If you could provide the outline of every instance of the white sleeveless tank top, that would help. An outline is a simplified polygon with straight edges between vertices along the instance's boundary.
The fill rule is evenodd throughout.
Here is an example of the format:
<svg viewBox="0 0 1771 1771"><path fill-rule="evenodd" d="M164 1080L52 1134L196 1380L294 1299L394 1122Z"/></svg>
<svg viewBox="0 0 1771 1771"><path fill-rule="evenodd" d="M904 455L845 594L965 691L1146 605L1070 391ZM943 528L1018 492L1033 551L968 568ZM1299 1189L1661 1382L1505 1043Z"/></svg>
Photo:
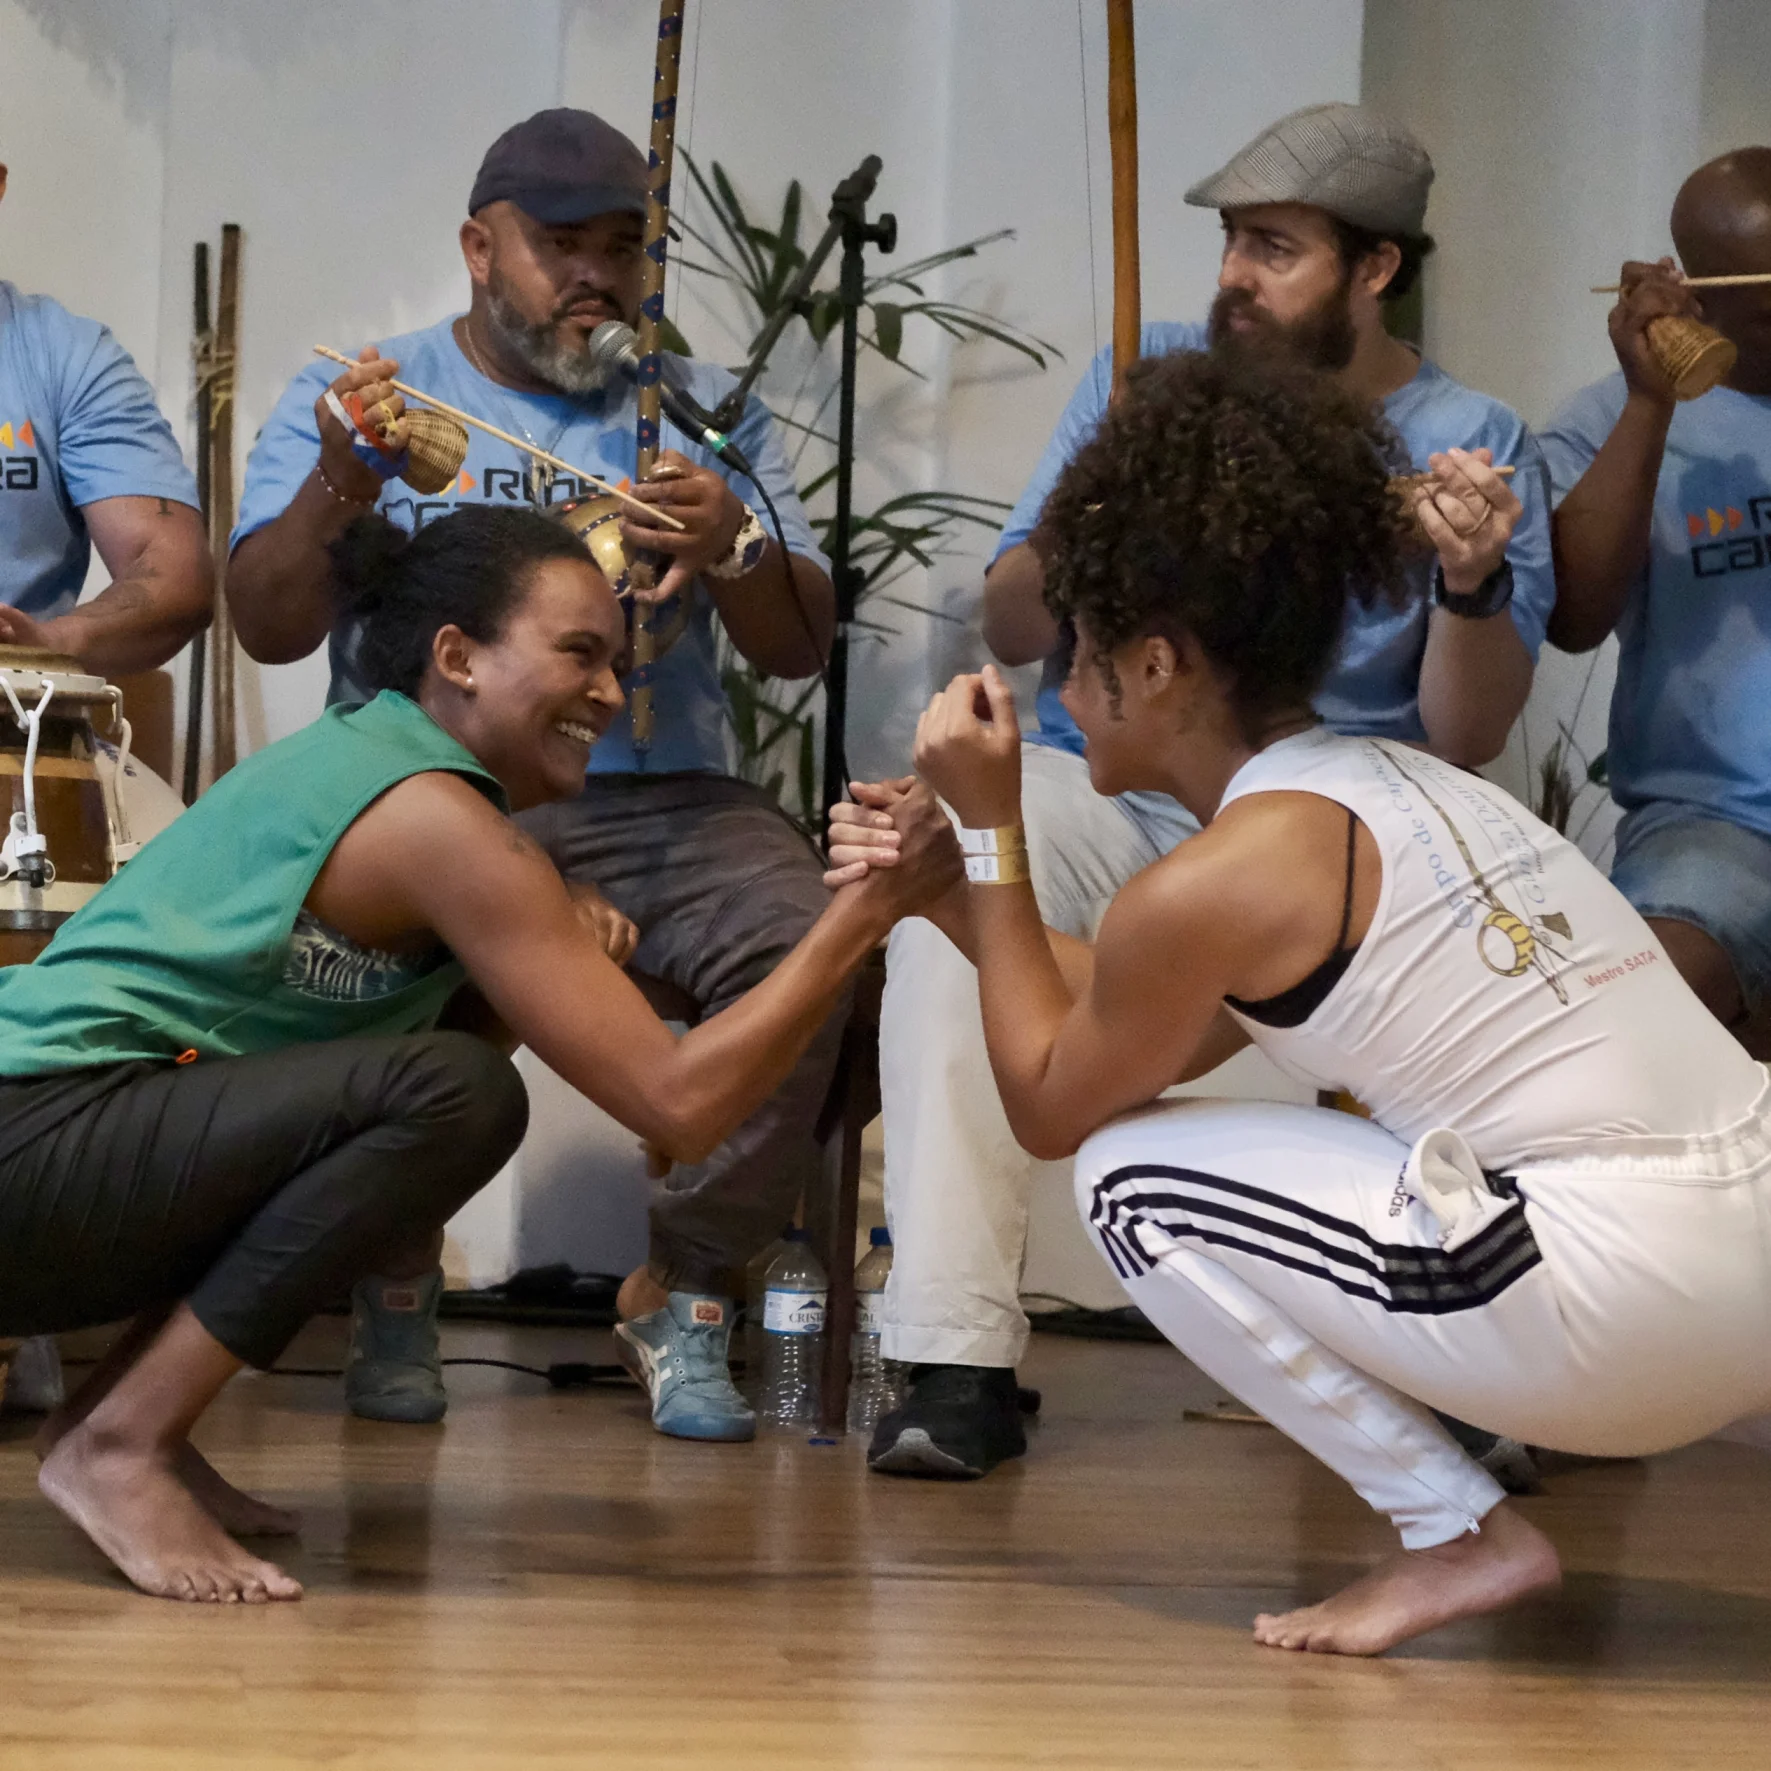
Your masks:
<svg viewBox="0 0 1771 1771"><path fill-rule="evenodd" d="M1409 1145L1437 1127L1459 1131L1491 1172L1569 1156L1614 1138L1713 1134L1752 1113L1766 1076L1682 981L1643 919L1581 852L1494 785L1423 753L1388 740L1345 737L1318 729L1277 742L1251 759L1230 781L1222 804L1263 791L1311 792L1349 808L1373 835L1384 866L1378 905L1357 954L1322 1004L1297 1028L1273 1028L1236 1015L1253 1040L1281 1069L1318 1088L1346 1089L1371 1109L1377 1122Z"/></svg>

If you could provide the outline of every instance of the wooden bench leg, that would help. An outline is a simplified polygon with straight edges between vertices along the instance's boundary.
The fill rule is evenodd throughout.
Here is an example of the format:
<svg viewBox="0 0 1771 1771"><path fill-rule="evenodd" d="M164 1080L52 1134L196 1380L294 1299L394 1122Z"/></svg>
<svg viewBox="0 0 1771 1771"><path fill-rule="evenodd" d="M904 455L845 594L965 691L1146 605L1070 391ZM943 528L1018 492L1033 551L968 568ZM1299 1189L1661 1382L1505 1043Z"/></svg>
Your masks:
<svg viewBox="0 0 1771 1771"><path fill-rule="evenodd" d="M874 955L857 980L854 1005L844 1036L832 1088L818 1129L826 1147L820 1198L808 1212L829 1280L819 1422L822 1432L835 1435L846 1430L851 1371L851 1352L857 1312L854 1279L863 1134L879 1111L878 1026L884 979L883 952Z"/></svg>

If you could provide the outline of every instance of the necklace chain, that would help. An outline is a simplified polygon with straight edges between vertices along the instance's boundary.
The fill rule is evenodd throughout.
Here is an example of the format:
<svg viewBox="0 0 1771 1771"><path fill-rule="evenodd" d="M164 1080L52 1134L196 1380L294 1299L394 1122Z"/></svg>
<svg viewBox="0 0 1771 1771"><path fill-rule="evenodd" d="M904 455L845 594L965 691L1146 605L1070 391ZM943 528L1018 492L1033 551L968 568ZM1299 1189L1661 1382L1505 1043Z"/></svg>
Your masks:
<svg viewBox="0 0 1771 1771"><path fill-rule="evenodd" d="M507 392L487 368L473 335L471 317L463 317L463 333L469 358L476 369L498 392L499 402L506 414L531 445L553 455L572 422L573 416L569 412L548 444L541 444L525 422L522 412L509 400ZM539 509L550 505L556 471L551 465L531 456L528 465L527 481L529 501Z"/></svg>

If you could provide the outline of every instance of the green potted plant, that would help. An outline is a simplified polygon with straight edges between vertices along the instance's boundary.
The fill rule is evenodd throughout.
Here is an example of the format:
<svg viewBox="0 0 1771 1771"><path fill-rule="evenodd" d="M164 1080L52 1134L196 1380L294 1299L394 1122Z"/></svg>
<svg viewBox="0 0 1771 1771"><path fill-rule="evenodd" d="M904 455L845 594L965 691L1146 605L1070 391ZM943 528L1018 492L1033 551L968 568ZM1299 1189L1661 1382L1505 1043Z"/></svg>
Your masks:
<svg viewBox="0 0 1771 1771"><path fill-rule="evenodd" d="M778 312L807 256L800 239L804 210L803 186L790 181L773 224L753 218L720 162L703 169L684 155L694 200L675 217L683 243L675 261L679 274L714 280L733 292L754 338ZM856 635L879 640L886 631L865 610L889 605L930 618L951 619L903 594L903 579L952 551L967 528L996 529L1009 505L952 488L900 492L853 518L850 562L863 573ZM780 682L758 672L722 638L721 673L730 706L739 775L773 791L789 813L809 825L816 823L822 684ZM930 325L956 342L991 340L1044 368L1057 350L1042 340L975 307L929 295L927 284L940 270L1013 236L1004 228L906 263L883 268L866 282L861 347L910 376L923 379L902 354L907 326ZM791 438L801 500L822 542L831 527L835 437L825 426L837 385L832 375L821 388L809 368L788 395L770 397L770 409ZM841 321L835 281L800 303L798 313L821 357ZM670 327L669 348L692 354L681 333Z"/></svg>

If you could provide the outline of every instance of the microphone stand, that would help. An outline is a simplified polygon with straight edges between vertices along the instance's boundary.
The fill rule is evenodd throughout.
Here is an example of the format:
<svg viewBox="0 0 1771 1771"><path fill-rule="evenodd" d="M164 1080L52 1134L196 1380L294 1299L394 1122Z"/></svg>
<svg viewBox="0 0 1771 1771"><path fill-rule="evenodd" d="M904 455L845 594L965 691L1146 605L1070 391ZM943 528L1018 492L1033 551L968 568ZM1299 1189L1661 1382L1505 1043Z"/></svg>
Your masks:
<svg viewBox="0 0 1771 1771"><path fill-rule="evenodd" d="M887 254L896 248L896 216L886 212L870 223L865 215L883 162L872 154L832 192L828 226L772 318L753 345L751 359L738 383L713 412L714 427L729 433L742 416L749 391L764 370L770 353L792 317L806 313L812 285L831 252L840 244L839 301L842 316L834 514L829 547L838 621L825 679L826 693L822 807L842 799L848 780L845 739L848 695L850 635L865 574L850 563L853 525L852 486L859 316L865 296L865 248L871 244Z"/></svg>

